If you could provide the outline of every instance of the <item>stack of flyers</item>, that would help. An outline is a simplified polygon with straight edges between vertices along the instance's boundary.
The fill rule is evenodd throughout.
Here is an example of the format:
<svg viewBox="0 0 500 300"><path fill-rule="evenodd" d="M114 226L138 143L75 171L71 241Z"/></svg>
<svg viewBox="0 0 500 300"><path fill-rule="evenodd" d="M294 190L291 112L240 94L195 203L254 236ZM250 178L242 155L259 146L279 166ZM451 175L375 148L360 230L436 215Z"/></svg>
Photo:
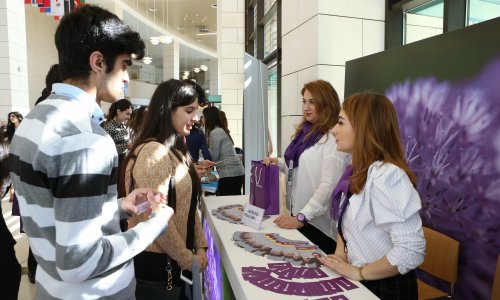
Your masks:
<svg viewBox="0 0 500 300"><path fill-rule="evenodd" d="M318 267L322 264L321 263L315 256L316 255L325 256L324 252L320 250L318 246L316 245L306 245L302 246L296 246L297 251L299 252L302 258L304 265L310 267Z"/></svg>
<svg viewBox="0 0 500 300"><path fill-rule="evenodd" d="M319 266L320 264L319 260L313 255L316 254L325 255L316 245L310 245L307 241L293 240L287 239L276 233L243 232L239 231L233 232L233 238L232 238L236 245L247 251L259 256L266 256L267 259L278 261L286 261L296 266L315 267Z"/></svg>
<svg viewBox="0 0 500 300"><path fill-rule="evenodd" d="M228 205L222 206L216 209L213 209L211 213L218 218L235 224L241 224L242 215L243 215L244 206L240 204L231 204L233 205Z"/></svg>

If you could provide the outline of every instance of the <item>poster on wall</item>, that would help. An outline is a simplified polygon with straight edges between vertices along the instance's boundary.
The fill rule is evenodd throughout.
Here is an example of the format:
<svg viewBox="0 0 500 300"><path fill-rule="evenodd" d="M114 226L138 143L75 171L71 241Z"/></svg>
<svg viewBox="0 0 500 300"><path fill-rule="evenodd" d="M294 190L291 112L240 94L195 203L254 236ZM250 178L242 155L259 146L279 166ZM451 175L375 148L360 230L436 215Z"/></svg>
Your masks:
<svg viewBox="0 0 500 300"><path fill-rule="evenodd" d="M500 41L497 37L500 26L500 18L351 61L346 63L346 96L356 92L370 90L382 93L392 100L397 110L403 142L409 164L418 177L417 187L422 201L421 215L424 225L435 229L457 240L460 244L458 280L455 290L457 299L490 299L495 267L500 251ZM443 286L442 282L432 279L437 286Z"/></svg>

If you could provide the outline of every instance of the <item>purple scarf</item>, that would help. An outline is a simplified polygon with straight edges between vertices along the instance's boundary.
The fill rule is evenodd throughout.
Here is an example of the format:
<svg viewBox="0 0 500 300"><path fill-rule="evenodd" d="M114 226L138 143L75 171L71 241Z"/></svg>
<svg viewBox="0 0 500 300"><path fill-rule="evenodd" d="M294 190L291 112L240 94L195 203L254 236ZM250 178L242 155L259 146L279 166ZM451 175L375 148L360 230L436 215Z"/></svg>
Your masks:
<svg viewBox="0 0 500 300"><path fill-rule="evenodd" d="M352 165L348 165L345 170L343 174L332 193L332 202L330 214L334 220L338 220L340 211L340 203L342 194L345 194L347 198L349 194L349 189L350 183L349 178L352 174Z"/></svg>
<svg viewBox="0 0 500 300"><path fill-rule="evenodd" d="M318 130L312 133L308 139L304 140L305 136L310 132L312 125L313 124L307 121L304 121L301 131L297 134L287 148L284 155L285 162L289 168L289 164L290 160L293 160L293 168L299 167L299 159L301 154L307 149L315 145L323 136Z"/></svg>

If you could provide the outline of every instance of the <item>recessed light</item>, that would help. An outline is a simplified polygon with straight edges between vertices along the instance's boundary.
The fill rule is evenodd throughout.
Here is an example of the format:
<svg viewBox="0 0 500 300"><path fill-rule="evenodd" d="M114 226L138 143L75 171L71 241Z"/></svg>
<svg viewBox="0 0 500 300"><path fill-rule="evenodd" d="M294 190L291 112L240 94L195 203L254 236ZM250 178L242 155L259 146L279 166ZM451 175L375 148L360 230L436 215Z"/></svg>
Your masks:
<svg viewBox="0 0 500 300"><path fill-rule="evenodd" d="M149 7L149 11L151 12L155 12L158 10L154 7L150 8Z"/></svg>
<svg viewBox="0 0 500 300"><path fill-rule="evenodd" d="M212 4L211 7L213 8L217 8L217 4Z"/></svg>
<svg viewBox="0 0 500 300"><path fill-rule="evenodd" d="M182 30L185 28L181 26L179 26L178 25L177 30Z"/></svg>

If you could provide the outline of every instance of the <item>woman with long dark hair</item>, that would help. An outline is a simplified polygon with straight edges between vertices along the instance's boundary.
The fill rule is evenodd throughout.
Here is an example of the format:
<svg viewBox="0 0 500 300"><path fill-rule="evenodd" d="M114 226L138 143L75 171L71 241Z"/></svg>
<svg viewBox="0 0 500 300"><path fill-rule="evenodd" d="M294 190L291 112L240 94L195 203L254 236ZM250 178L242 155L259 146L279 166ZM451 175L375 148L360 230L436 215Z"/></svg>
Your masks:
<svg viewBox="0 0 500 300"><path fill-rule="evenodd" d="M217 164L217 169L219 176L219 182L216 194L220 196L229 195L241 195L244 179L244 175L245 171L239 157L236 153L233 140L229 132L228 128L223 125L221 118L220 111L214 106L203 109L203 114L205 122L205 132L211 156L213 162L221 162Z"/></svg>
<svg viewBox="0 0 500 300"><path fill-rule="evenodd" d="M305 84L301 90L303 115L302 121L297 128L292 140L285 152L283 158L265 158L263 163L273 163L278 165L283 173L287 175L287 205L292 214L282 214L274 221L279 227L298 230L311 241L326 253L333 253L336 248L336 232L328 215L331 194L348 162L348 156L336 150L335 139L330 131L337 121L340 110L340 102L336 91L329 82L322 80L315 80Z"/></svg>
<svg viewBox="0 0 500 300"><path fill-rule="evenodd" d="M11 142L14 135L15 131L23 120L23 115L16 111L15 111L8 113L8 120L6 128L6 133L9 144Z"/></svg>
<svg viewBox="0 0 500 300"><path fill-rule="evenodd" d="M207 265L207 258L205 252L207 245L196 208L202 196L200 180L190 157L184 140L197 120L196 113L199 105L197 92L192 85L175 79L171 79L160 84L154 93L145 116L148 121L143 123L131 149L124 162L124 186L127 192L134 188L143 187L150 187L165 194L169 204L175 212L166 232L160 236L144 251L134 258L135 272L137 282L136 299L183 299L182 282L180 278L181 271L191 271L195 261L202 271ZM149 218L143 214L129 219L129 227L137 226Z"/></svg>
<svg viewBox="0 0 500 300"><path fill-rule="evenodd" d="M381 299L417 299L418 295L416 276L414 271L424 260L425 242L420 215L421 201L416 188L416 176L408 166L404 154L396 111L390 100L383 95L369 92L353 94L344 101L338 123L333 129L337 142L337 150L352 154L352 163L347 169L333 193L332 215L338 222L337 248L334 254L319 259L326 265L341 275L350 279L361 281L365 286Z"/></svg>

